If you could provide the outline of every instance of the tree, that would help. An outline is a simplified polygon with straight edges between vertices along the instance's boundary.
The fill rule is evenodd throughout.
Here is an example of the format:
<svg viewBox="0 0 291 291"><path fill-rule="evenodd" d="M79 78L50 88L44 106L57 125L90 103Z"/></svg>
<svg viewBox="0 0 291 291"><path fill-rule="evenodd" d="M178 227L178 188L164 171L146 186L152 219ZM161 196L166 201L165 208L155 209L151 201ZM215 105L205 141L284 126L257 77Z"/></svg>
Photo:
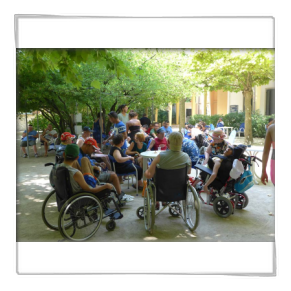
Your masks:
<svg viewBox="0 0 291 291"><path fill-rule="evenodd" d="M272 80L274 80L274 50L261 49L261 50L236 51L228 50L204 50L193 53L192 61L190 65L190 70L195 81L195 87L203 90L214 91L222 89L224 91L237 92L242 91L245 101L245 142L249 144L253 143L251 112L251 103L253 96L253 87L267 84Z"/></svg>

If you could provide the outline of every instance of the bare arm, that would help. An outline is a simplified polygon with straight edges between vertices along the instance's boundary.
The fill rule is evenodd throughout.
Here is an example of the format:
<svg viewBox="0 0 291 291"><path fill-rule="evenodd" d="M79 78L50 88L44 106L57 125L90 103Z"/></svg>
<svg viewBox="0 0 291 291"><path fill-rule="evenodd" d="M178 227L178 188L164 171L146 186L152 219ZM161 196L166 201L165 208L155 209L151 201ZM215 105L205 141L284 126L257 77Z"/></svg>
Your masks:
<svg viewBox="0 0 291 291"><path fill-rule="evenodd" d="M81 172L76 172L74 176L73 175L74 180L78 183L83 190L88 191L93 193L97 193L103 190L108 189L112 189L113 187L112 185L108 183L104 185L100 186L98 185L97 184L95 188L90 188L88 184L86 182L84 178L84 177Z"/></svg>
<svg viewBox="0 0 291 291"><path fill-rule="evenodd" d="M116 149L113 153L113 157L115 158L116 162L121 163L125 162L129 160L133 161L135 159L132 157L122 157L119 151L117 150Z"/></svg>
<svg viewBox="0 0 291 291"><path fill-rule="evenodd" d="M264 185L266 185L266 182L268 182L268 176L266 172L266 167L268 162L269 154L271 146L272 140L271 133L272 127L269 127L266 134L264 147L262 159L262 171L261 180Z"/></svg>
<svg viewBox="0 0 291 291"><path fill-rule="evenodd" d="M160 155L158 155L153 161L148 169L146 170L145 175L146 178L149 179L153 177L155 173L156 166L160 161Z"/></svg>
<svg viewBox="0 0 291 291"><path fill-rule="evenodd" d="M131 145L127 148L126 153L126 155L133 155L137 153L136 151L132 151L134 146L134 142L133 142L129 144Z"/></svg>
<svg viewBox="0 0 291 291"><path fill-rule="evenodd" d="M150 144L148 149L146 150L149 151L150 151L155 144L155 140L153 138Z"/></svg>
<svg viewBox="0 0 291 291"><path fill-rule="evenodd" d="M207 163L209 159L209 157L212 151L212 149L211 145L209 145L206 150L204 154L205 155L205 159L203 163L203 165L207 164Z"/></svg>
<svg viewBox="0 0 291 291"><path fill-rule="evenodd" d="M204 187L204 191L207 193L209 193L208 188L209 185L214 181L217 176L218 171L221 165L221 160L216 160L214 165L212 174L208 180L205 184Z"/></svg>

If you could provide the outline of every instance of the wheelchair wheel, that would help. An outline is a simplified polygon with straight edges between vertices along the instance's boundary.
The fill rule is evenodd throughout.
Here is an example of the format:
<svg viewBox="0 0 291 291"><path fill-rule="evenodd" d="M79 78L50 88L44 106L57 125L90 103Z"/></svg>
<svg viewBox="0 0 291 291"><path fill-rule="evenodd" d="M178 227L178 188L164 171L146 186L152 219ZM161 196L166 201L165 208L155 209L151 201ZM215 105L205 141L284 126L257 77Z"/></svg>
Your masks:
<svg viewBox="0 0 291 291"><path fill-rule="evenodd" d="M224 197L220 196L221 197L218 197L214 200L213 205L214 210L217 215L223 218L226 218L230 216L233 212L233 206L230 200Z"/></svg>
<svg viewBox="0 0 291 291"><path fill-rule="evenodd" d="M58 223L58 227L63 237L67 238L74 241L83 241L88 239L94 235L97 231L100 226L103 216L103 209L102 205L97 197L92 194L86 193L81 193L75 195L66 201L66 202L61 209L59 216Z"/></svg>
<svg viewBox="0 0 291 291"><path fill-rule="evenodd" d="M109 231L113 231L115 229L116 225L115 221L113 220L111 220L107 222L106 225L106 229Z"/></svg>
<svg viewBox="0 0 291 291"><path fill-rule="evenodd" d="M144 215L145 229L151 234L153 234L153 229L155 221L155 199L153 189L151 185L148 185L150 186L146 188L146 192L147 194L144 199Z"/></svg>
<svg viewBox="0 0 291 291"><path fill-rule="evenodd" d="M170 215L172 215L174 217L179 217L182 212L181 205L180 207L179 203L172 203L174 204L170 204L169 207L169 211Z"/></svg>
<svg viewBox="0 0 291 291"><path fill-rule="evenodd" d="M144 206L142 206L138 208L136 212L138 218L143 220L144 218Z"/></svg>
<svg viewBox="0 0 291 291"><path fill-rule="evenodd" d="M246 193L238 193L238 200L237 204L236 209L241 209L245 208L248 204L249 203L249 199Z"/></svg>
<svg viewBox="0 0 291 291"><path fill-rule="evenodd" d="M51 192L50 192L44 201L42 207L42 219L46 226L51 229L56 230L58 230L58 221L59 213L56 198L56 191L54 190Z"/></svg>
<svg viewBox="0 0 291 291"><path fill-rule="evenodd" d="M185 205L184 213L185 217L185 221L188 227L191 231L193 231L198 227L200 216L200 203L198 195L194 187L190 185L188 185L188 189L185 203L181 205Z"/></svg>

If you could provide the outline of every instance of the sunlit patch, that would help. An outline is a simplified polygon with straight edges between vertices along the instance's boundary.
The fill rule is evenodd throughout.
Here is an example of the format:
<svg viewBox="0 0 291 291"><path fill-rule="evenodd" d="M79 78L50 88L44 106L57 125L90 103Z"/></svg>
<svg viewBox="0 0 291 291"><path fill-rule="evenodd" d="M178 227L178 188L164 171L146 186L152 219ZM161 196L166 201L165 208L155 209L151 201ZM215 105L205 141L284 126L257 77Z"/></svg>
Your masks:
<svg viewBox="0 0 291 291"><path fill-rule="evenodd" d="M36 179L24 182L23 185L30 185L43 186L43 187L47 185L45 184L49 184L49 183L48 179L39 178L41 179Z"/></svg>
<svg viewBox="0 0 291 291"><path fill-rule="evenodd" d="M25 195L25 199L26 198L30 200L35 199L35 197L33 196Z"/></svg>
<svg viewBox="0 0 291 291"><path fill-rule="evenodd" d="M25 215L30 215L30 213L25 213Z"/></svg>
<svg viewBox="0 0 291 291"><path fill-rule="evenodd" d="M274 234L269 234L268 236L274 237L276 235Z"/></svg>
<svg viewBox="0 0 291 291"><path fill-rule="evenodd" d="M43 202L45 200L37 199L32 200L35 202Z"/></svg>
<svg viewBox="0 0 291 291"><path fill-rule="evenodd" d="M218 237L222 235L221 234L217 234L214 236Z"/></svg>
<svg viewBox="0 0 291 291"><path fill-rule="evenodd" d="M206 236L208 237L204 237L205 239L210 240L213 238Z"/></svg>
<svg viewBox="0 0 291 291"><path fill-rule="evenodd" d="M144 240L149 241L153 241L158 239L155 237L145 237Z"/></svg>
<svg viewBox="0 0 291 291"><path fill-rule="evenodd" d="M16 204L19 204L19 200L16 200Z"/></svg>
<svg viewBox="0 0 291 291"><path fill-rule="evenodd" d="M16 213L16 215L21 215L21 213Z"/></svg>

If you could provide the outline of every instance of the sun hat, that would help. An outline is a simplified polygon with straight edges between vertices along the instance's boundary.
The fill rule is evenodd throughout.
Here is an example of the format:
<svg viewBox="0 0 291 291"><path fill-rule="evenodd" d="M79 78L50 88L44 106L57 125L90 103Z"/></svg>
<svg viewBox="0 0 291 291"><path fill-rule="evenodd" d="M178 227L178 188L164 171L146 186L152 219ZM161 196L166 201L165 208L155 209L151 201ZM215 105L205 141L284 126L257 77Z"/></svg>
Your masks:
<svg viewBox="0 0 291 291"><path fill-rule="evenodd" d="M65 157L67 158L74 159L78 157L79 155L79 149L78 145L74 144L70 144L66 146L65 151Z"/></svg>
<svg viewBox="0 0 291 291"><path fill-rule="evenodd" d="M216 129L212 132L211 136L214 140L223 139L227 136L226 135L223 131L223 130L219 128L214 128Z"/></svg>
<svg viewBox="0 0 291 291"><path fill-rule="evenodd" d="M163 128L159 128L157 131L158 135L160 133L165 133L165 130Z"/></svg>
<svg viewBox="0 0 291 291"><path fill-rule="evenodd" d="M72 135L72 134L68 132L63 132L65 133L62 133L61 137L61 141L66 141L68 137L69 138L75 138L75 135Z"/></svg>
<svg viewBox="0 0 291 291"><path fill-rule="evenodd" d="M169 146L170 150L175 151L180 151L182 146L183 138L182 134L179 132L172 132L169 136L168 138L169 142Z"/></svg>
<svg viewBox="0 0 291 291"><path fill-rule="evenodd" d="M92 145L93 147L93 149L94 147L97 151L99 148L95 139L90 137L86 139L84 143L84 144L88 145Z"/></svg>
<svg viewBox="0 0 291 291"><path fill-rule="evenodd" d="M88 131L92 132L93 131L89 128L91 127L85 126L83 127L83 131Z"/></svg>

